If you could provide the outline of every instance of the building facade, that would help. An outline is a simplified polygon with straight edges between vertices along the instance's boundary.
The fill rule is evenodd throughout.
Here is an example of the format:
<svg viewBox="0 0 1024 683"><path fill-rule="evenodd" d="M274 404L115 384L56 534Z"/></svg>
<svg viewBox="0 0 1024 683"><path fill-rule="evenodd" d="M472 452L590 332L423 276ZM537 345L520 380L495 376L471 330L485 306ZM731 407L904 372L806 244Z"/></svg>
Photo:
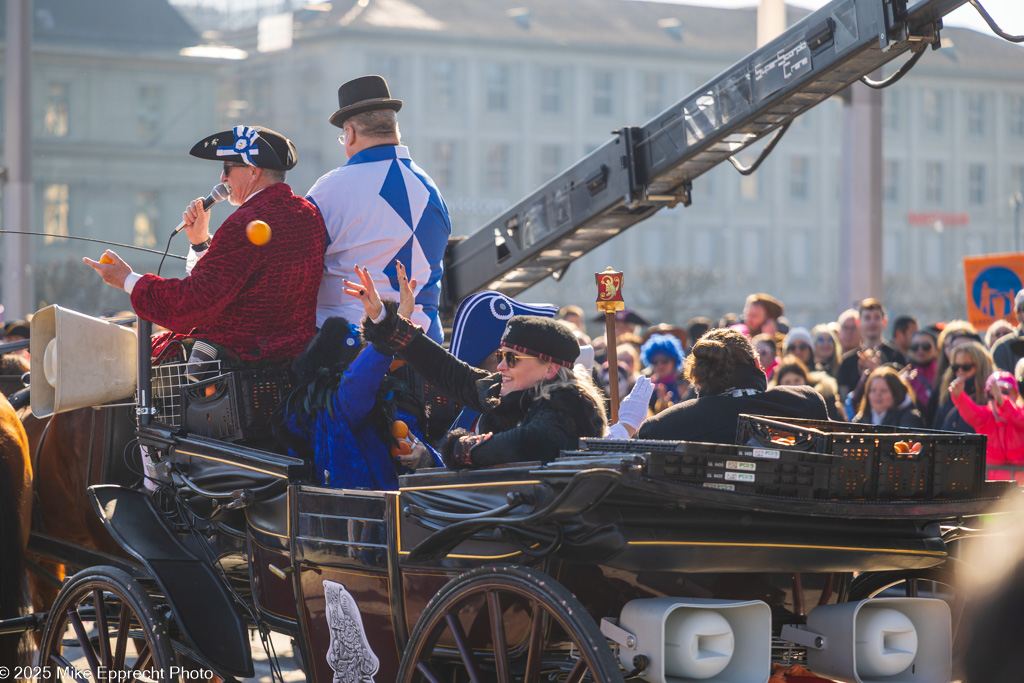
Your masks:
<svg viewBox="0 0 1024 683"><path fill-rule="evenodd" d="M130 248L112 247L139 272L156 271L168 238L189 199L206 194L218 180L218 167L187 156L193 143L216 130L218 90L222 59L186 57L180 51L201 42L200 37L166 0L95 0L87 4L68 0L35 0L33 7L33 50L31 63L32 225L15 227L49 235L30 241L36 306L58 303L90 314L129 308L127 295L103 284L92 270L80 262L83 255L97 258L107 246L62 238L68 236L95 238L158 251L150 254ZM181 276L184 262L169 257L163 268L164 275ZM179 237L171 252L184 254L184 239Z"/></svg>

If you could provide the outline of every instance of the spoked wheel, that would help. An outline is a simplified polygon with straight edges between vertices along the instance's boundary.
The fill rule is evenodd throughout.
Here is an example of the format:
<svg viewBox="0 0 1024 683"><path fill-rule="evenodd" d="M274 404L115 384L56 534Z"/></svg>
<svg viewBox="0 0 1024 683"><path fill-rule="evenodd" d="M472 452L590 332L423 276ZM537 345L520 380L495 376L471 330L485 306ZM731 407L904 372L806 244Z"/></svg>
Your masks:
<svg viewBox="0 0 1024 683"><path fill-rule="evenodd" d="M850 588L850 601L857 601L869 598L884 597L927 597L945 600L949 605L951 614L952 656L954 677L960 677L969 635L965 626L965 614L966 600L956 573L946 564L925 569L893 571L865 572L854 579Z"/></svg>
<svg viewBox="0 0 1024 683"><path fill-rule="evenodd" d="M538 683L548 681L623 683L623 676L608 644L593 618L570 592L544 573L520 566L500 565L480 568L461 575L446 585L430 602L414 628L402 659L398 679L402 683L435 683L441 681L494 681L498 683Z"/></svg>
<svg viewBox="0 0 1024 683"><path fill-rule="evenodd" d="M40 665L49 667L50 680L91 680L110 679L170 682L173 650L163 617L155 610L148 595L134 578L120 569L103 566L85 569L67 581L56 598L45 626L40 651ZM72 667L72 662L84 657L85 666Z"/></svg>

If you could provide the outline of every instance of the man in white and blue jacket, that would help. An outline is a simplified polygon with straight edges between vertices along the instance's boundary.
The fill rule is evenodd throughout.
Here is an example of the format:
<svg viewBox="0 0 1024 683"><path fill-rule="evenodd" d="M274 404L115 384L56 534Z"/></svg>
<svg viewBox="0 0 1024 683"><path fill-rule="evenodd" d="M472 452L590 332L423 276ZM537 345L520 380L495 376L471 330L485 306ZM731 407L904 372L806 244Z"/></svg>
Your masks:
<svg viewBox="0 0 1024 683"><path fill-rule="evenodd" d="M339 137L349 161L321 177L306 195L319 209L327 229L328 243L317 305L317 327L321 327L328 317L341 316L354 321L363 318L360 301L344 294L342 280L358 281L354 266L365 266L374 277L374 284L383 297L399 298L396 261L401 261L418 286L412 322L423 328L428 336L439 343L444 339L438 309L443 271L443 257L452 228L446 204L433 180L411 160L407 146L401 146L396 114L403 101L391 98L386 81L377 75L359 77L340 86L338 93L340 107L330 118L330 123L344 131Z"/></svg>

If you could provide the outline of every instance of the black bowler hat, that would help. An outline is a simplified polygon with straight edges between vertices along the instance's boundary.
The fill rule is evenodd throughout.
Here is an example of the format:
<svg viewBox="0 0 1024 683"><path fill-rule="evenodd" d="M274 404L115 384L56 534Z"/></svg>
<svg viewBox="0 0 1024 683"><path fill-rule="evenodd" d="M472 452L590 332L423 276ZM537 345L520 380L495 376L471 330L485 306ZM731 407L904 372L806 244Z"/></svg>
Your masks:
<svg viewBox="0 0 1024 683"><path fill-rule="evenodd" d="M217 133L197 142L189 152L194 157L211 160L238 163L261 168L286 171L292 169L297 163L297 152L293 143L281 134L263 127L239 125L230 130Z"/></svg>
<svg viewBox="0 0 1024 683"><path fill-rule="evenodd" d="M576 338L564 324L554 320L537 316L514 316L509 320L501 341L501 346L528 355L534 356L570 368L578 357L580 352L580 347Z"/></svg>
<svg viewBox="0 0 1024 683"><path fill-rule="evenodd" d="M391 109L397 112L401 109L403 102L399 100L391 98L386 80L378 75L368 75L348 81L338 88L339 109L329 118L331 124L340 128L344 127L344 121L354 115L369 111L381 109Z"/></svg>

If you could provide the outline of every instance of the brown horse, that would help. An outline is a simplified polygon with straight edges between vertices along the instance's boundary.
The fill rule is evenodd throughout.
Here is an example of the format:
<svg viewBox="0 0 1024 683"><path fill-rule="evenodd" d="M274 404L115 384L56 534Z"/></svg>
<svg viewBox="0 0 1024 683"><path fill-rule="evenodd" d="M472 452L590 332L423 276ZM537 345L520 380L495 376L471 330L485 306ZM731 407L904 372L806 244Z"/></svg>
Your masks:
<svg viewBox="0 0 1024 683"><path fill-rule="evenodd" d="M30 407L20 410L36 470L35 495L37 502L33 530L78 545L120 556L121 550L102 525L94 511L87 493L88 485L99 483L106 423L104 410L85 408L55 415L51 418L40 419L32 415ZM34 611L44 611L50 607L59 589L33 572L29 577ZM62 581L65 574L64 566L52 560L40 558L36 562L44 569Z"/></svg>
<svg viewBox="0 0 1024 683"><path fill-rule="evenodd" d="M24 587L23 553L28 541L31 512L32 472L27 435L16 413L6 398L0 393L0 479L0 620L24 614L28 607L28 597ZM18 663L26 654L23 635L0 636L0 663Z"/></svg>

